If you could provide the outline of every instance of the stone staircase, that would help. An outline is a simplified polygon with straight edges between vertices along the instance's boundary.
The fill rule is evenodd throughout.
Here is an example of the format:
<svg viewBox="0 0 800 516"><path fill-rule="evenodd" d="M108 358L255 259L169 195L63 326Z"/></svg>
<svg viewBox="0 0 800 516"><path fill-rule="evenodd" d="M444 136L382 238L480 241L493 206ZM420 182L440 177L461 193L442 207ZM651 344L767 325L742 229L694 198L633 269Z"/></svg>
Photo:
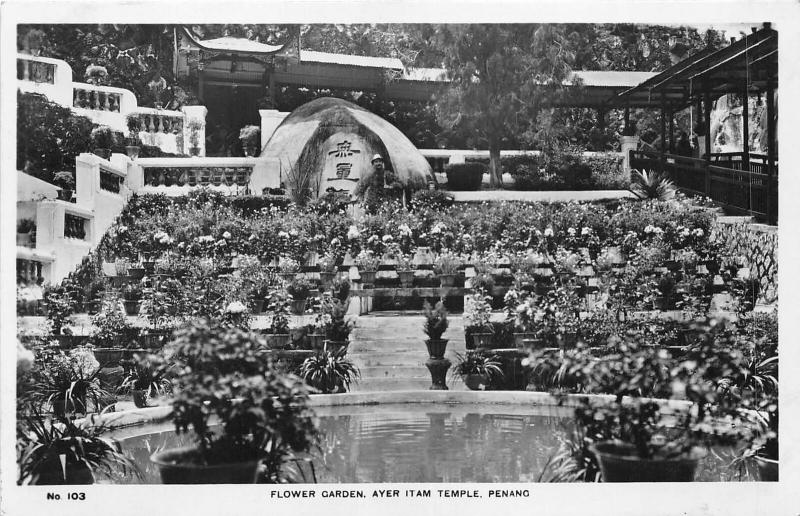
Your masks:
<svg viewBox="0 0 800 516"><path fill-rule="evenodd" d="M422 330L423 316L417 312L381 312L367 315L361 315L351 337L348 356L361 371L361 380L350 388L354 392L416 390L430 388L431 378L425 362L428 358L427 349L424 342L425 336ZM464 329L461 315L454 315L449 319L450 325L443 337L449 340L446 357L456 364L456 352L463 355L465 351ZM448 387L452 390L467 390L460 379L452 379L448 372Z"/></svg>

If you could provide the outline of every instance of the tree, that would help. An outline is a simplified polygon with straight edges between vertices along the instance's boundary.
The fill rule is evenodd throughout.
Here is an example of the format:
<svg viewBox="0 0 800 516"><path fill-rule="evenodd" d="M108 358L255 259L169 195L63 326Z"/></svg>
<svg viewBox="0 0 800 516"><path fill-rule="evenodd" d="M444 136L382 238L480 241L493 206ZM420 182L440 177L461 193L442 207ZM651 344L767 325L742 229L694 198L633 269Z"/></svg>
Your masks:
<svg viewBox="0 0 800 516"><path fill-rule="evenodd" d="M472 24L468 25L439 25L435 27L436 45L444 56L444 64L451 78L450 86L437 99L437 117L442 126L451 129L468 127L475 137L475 143L489 148L490 156L490 183L494 188L502 185L500 158L501 147L524 130L542 107L550 103L563 93L563 83L570 73L573 56L566 44L563 26L539 24L514 25L506 24Z"/></svg>

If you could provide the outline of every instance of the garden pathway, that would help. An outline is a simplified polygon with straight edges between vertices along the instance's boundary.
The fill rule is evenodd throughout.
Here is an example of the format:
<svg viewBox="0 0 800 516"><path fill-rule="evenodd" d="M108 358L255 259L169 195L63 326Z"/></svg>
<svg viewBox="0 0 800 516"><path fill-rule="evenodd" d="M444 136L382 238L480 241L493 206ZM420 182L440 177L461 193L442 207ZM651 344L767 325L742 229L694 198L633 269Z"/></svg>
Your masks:
<svg viewBox="0 0 800 516"><path fill-rule="evenodd" d="M348 356L360 370L362 379L350 389L354 392L381 391L394 391L420 389L428 389L431 384L431 377L425 365L428 355L424 341L426 337L422 330L423 318L421 314L412 312L382 312L359 316L357 326L351 336ZM443 336L449 340L446 357L456 364L456 353L465 354L465 343L463 323L461 316L454 316L449 319L449 327ZM448 385L451 390L466 390L460 379L454 379L448 374Z"/></svg>

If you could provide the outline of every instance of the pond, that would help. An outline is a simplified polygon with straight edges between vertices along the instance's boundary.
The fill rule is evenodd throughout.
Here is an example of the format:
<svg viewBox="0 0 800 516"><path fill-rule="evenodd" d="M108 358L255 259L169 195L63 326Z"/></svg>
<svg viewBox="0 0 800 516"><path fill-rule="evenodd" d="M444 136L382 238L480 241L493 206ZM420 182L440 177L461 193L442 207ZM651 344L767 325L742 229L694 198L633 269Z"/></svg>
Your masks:
<svg viewBox="0 0 800 516"><path fill-rule="evenodd" d="M570 429L570 410L553 407L424 404L398 404L381 406L318 407L319 426L323 436L319 450L311 454L317 483L364 483L417 482L421 483L466 482L490 483L501 482L538 482L548 461L558 451L559 441ZM192 444L191 436L177 436L169 423L119 430L112 436L120 440L123 449L139 465L143 478L117 476L106 481L116 483L160 483L159 471L149 460L150 455L159 450ZM721 481L736 480L735 471L727 467L731 459L730 450L714 450L700 465L697 475L698 481ZM313 482L311 468L302 467L307 482ZM298 481L303 481L295 470Z"/></svg>

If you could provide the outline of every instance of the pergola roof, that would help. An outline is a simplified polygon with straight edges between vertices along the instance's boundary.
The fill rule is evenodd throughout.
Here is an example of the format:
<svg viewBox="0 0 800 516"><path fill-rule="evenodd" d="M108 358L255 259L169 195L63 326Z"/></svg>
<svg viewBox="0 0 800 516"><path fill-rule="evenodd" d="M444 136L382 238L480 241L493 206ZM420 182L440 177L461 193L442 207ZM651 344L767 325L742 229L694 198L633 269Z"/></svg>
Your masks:
<svg viewBox="0 0 800 516"><path fill-rule="evenodd" d="M611 101L614 105L627 105L633 107L660 107L663 103L674 109L680 109L689 105L695 99L707 92L714 98L730 93L741 93L746 86L749 91L765 91L768 83L777 88L778 42L778 33L766 24L763 29L756 31L720 50L702 50L638 85L615 96Z"/></svg>

